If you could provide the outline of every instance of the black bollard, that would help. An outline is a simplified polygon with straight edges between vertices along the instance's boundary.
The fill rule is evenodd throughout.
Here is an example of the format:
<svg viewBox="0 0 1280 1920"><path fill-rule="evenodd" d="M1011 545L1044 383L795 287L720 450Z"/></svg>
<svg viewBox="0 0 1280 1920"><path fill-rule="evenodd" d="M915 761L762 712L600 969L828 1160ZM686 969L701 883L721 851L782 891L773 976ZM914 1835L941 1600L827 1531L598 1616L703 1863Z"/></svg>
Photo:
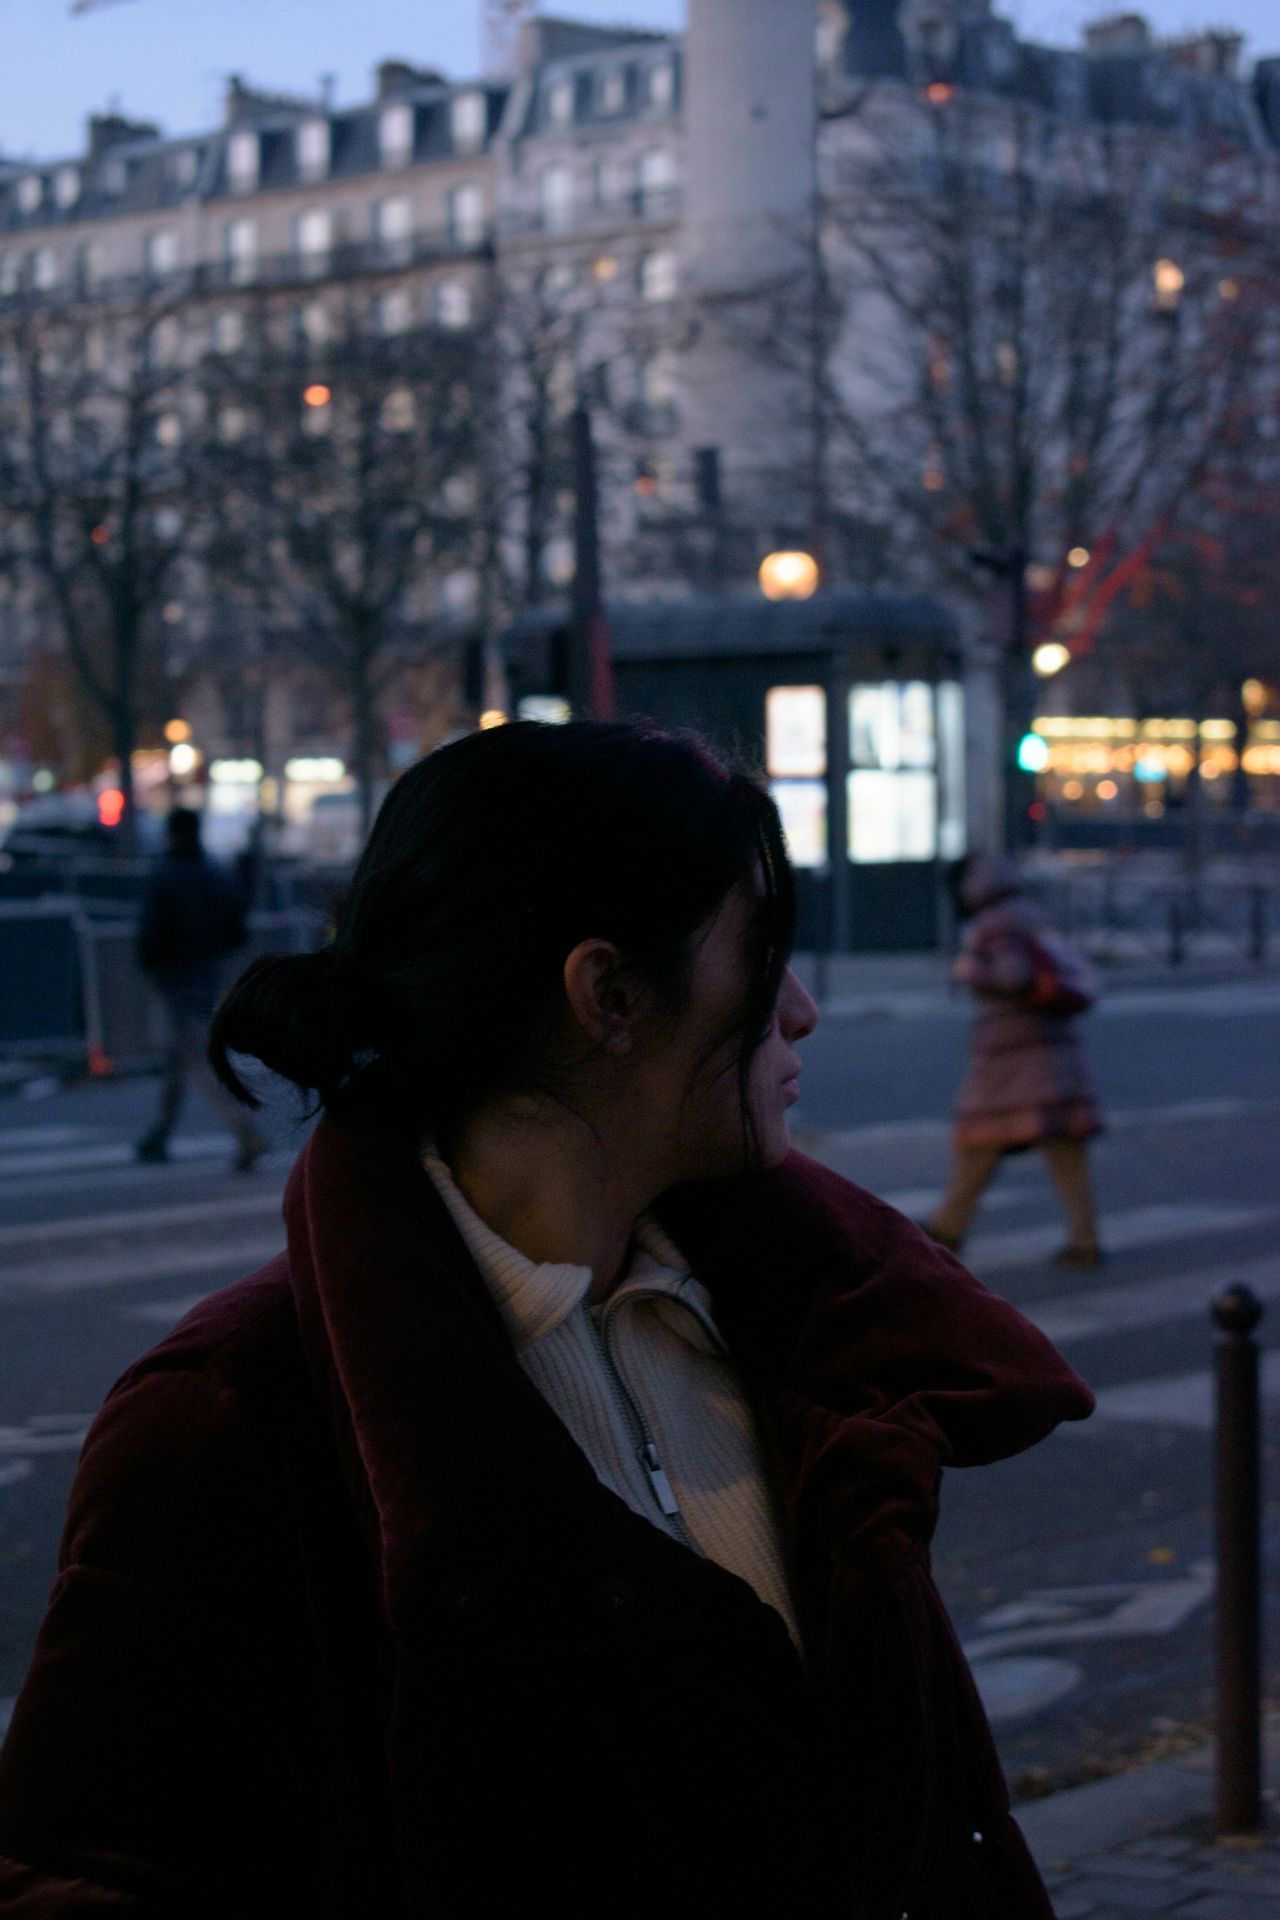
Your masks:
<svg viewBox="0 0 1280 1920"><path fill-rule="evenodd" d="M1217 1652L1218 1686L1217 1831L1220 1836L1255 1834L1261 1827L1261 1663L1259 1357L1254 1332L1263 1314L1262 1304L1248 1286L1235 1285L1217 1296L1211 1309L1220 1333L1216 1343L1217 1433L1216 1514L1217 1548Z"/></svg>

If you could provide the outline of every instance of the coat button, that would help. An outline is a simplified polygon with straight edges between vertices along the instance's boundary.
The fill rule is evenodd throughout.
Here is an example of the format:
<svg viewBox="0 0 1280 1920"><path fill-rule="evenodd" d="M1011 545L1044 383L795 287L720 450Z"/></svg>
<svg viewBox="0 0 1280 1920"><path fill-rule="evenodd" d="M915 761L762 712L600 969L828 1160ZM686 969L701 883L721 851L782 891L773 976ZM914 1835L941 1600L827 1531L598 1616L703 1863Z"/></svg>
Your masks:
<svg viewBox="0 0 1280 1920"><path fill-rule="evenodd" d="M439 1599L442 1609L451 1617L460 1621L472 1621L482 1610L485 1598L485 1590L483 1582L471 1575L458 1575L449 1580L440 1588Z"/></svg>
<svg viewBox="0 0 1280 1920"><path fill-rule="evenodd" d="M596 1589L595 1597L597 1610L605 1619L618 1624L634 1619L639 1611L640 1605L638 1592L632 1583L620 1577L609 1577L600 1581Z"/></svg>

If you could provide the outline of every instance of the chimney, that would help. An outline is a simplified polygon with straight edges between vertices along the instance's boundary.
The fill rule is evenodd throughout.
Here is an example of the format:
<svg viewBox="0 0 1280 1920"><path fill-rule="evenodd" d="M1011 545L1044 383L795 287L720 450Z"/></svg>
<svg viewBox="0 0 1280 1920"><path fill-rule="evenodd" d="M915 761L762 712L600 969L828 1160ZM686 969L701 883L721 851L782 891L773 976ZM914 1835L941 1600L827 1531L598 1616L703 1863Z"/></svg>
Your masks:
<svg viewBox="0 0 1280 1920"><path fill-rule="evenodd" d="M89 116L87 142L89 159L96 159L112 147L150 138L158 139L162 133L158 124L131 120L115 112Z"/></svg>

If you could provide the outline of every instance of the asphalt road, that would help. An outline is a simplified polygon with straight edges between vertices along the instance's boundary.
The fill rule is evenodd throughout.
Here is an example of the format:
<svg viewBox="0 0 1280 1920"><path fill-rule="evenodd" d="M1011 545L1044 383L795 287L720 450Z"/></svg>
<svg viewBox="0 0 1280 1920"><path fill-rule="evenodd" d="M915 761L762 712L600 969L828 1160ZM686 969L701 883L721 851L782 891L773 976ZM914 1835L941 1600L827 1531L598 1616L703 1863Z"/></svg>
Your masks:
<svg viewBox="0 0 1280 1920"><path fill-rule="evenodd" d="M1099 1415L1010 1463L948 1476L934 1565L991 1710L1007 1766L1019 1795L1108 1768L1177 1738L1210 1712L1212 1693L1211 1333L1206 1304L1218 1286L1242 1277L1272 1303L1264 1323L1268 1489L1265 1536L1271 1645L1267 1692L1280 1696L1280 1488L1273 1468L1280 1439L1280 1193L1280 983L1113 992L1089 1029L1113 1128L1095 1152L1105 1234L1114 1256L1100 1273L1065 1274L1047 1261L1062 1235L1044 1168L1025 1155L1004 1167L966 1256L979 1276L1039 1320L1101 1395ZM230 1173L230 1145L194 1100L170 1166L135 1167L129 1142L144 1129L152 1085L128 1081L0 1102L0 1701L17 1692L44 1605L78 1444L109 1383L201 1294L238 1276L279 1247L278 1194L301 1132L283 1106L272 1117L279 1149L249 1177ZM925 1210L946 1171L948 1103L963 1059L965 1010L925 995L885 993L873 1010L831 1011L805 1050L804 1098L792 1116L802 1145L917 1216Z"/></svg>

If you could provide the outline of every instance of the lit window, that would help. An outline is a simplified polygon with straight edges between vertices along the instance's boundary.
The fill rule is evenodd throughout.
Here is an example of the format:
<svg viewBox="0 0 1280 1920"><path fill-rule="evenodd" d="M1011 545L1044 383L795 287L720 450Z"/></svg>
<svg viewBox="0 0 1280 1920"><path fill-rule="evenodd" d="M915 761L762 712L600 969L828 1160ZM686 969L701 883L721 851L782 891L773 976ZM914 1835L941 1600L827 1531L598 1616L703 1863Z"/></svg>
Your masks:
<svg viewBox="0 0 1280 1920"><path fill-rule="evenodd" d="M939 816L946 820L948 842L963 845L963 743L954 738L960 726L959 688L939 699L936 719L934 691L927 682L890 682L854 687L849 698L850 757L854 769L848 781L848 856L857 863L930 860L939 852ZM940 790L938 767L938 721L948 728Z"/></svg>
<svg viewBox="0 0 1280 1920"><path fill-rule="evenodd" d="M450 281L441 283L435 290L435 309L438 322L446 328L461 328L469 325L472 317L472 301L470 287L463 282Z"/></svg>
<svg viewBox="0 0 1280 1920"><path fill-rule="evenodd" d="M327 266L332 249L334 236L333 214L326 208L309 208L298 215L295 224L296 247L306 269L311 272L321 271Z"/></svg>
<svg viewBox="0 0 1280 1920"><path fill-rule="evenodd" d="M963 689L957 681L942 682L937 689L937 731L939 766L938 853L944 859L952 860L963 856L967 846L964 705Z"/></svg>
<svg viewBox="0 0 1280 1920"><path fill-rule="evenodd" d="M54 178L54 195L57 206L65 210L74 206L80 197L81 181L79 170L73 166L67 166L59 169Z"/></svg>
<svg viewBox="0 0 1280 1920"><path fill-rule="evenodd" d="M257 224L251 218L240 218L228 223L224 231L224 249L229 276L234 284L244 284L253 280L257 269Z"/></svg>
<svg viewBox="0 0 1280 1920"><path fill-rule="evenodd" d="M454 146L460 151L474 151L483 146L487 130L487 105L485 96L476 90L454 96L451 112L451 126Z"/></svg>
<svg viewBox="0 0 1280 1920"><path fill-rule="evenodd" d="M781 686L770 689L766 696L766 764L772 796L779 810L790 855L795 865L810 868L822 866L827 858L827 699L821 686Z"/></svg>
<svg viewBox="0 0 1280 1920"><path fill-rule="evenodd" d="M53 248L41 247L35 251L32 263L32 277L34 286L41 291L50 290L56 285L59 277L59 263L57 254Z"/></svg>
<svg viewBox="0 0 1280 1920"><path fill-rule="evenodd" d="M40 175L24 175L18 182L16 193L18 208L25 214L31 214L39 209L43 201L44 185Z"/></svg>
<svg viewBox="0 0 1280 1920"><path fill-rule="evenodd" d="M478 182L469 182L451 191L448 196L448 226L451 239L459 246L470 247L476 246L484 239L487 225L484 186Z"/></svg>
<svg viewBox="0 0 1280 1920"><path fill-rule="evenodd" d="M675 86L674 68L670 61L663 61L660 65L656 66L649 72L648 91L650 103L656 108L665 109L671 106L674 98Z"/></svg>
<svg viewBox="0 0 1280 1920"><path fill-rule="evenodd" d="M180 236L175 228L163 228L148 234L145 245L146 262L149 275L156 280L172 275L178 268L180 261Z"/></svg>
<svg viewBox="0 0 1280 1920"><path fill-rule="evenodd" d="M640 284L643 297L650 301L663 301L673 298L677 292L678 264L676 253L665 250L643 255L640 266Z"/></svg>
<svg viewBox="0 0 1280 1920"><path fill-rule="evenodd" d="M215 351L222 353L230 353L239 349L245 339L245 326L243 314L237 309L226 309L216 315L212 327L212 340Z"/></svg>
<svg viewBox="0 0 1280 1920"><path fill-rule="evenodd" d="M258 187L260 168L260 141L257 131L241 129L231 134L228 144L228 178L234 192L250 192Z"/></svg>
<svg viewBox="0 0 1280 1920"><path fill-rule="evenodd" d="M546 576L553 584L564 585L573 580L576 572L575 551L573 541L566 536L560 535L548 540L544 552L544 569Z"/></svg>
<svg viewBox="0 0 1280 1920"><path fill-rule="evenodd" d="M851 773L848 780L848 855L857 864L931 860L936 856L936 783L930 773L882 772L861 770Z"/></svg>
<svg viewBox="0 0 1280 1920"><path fill-rule="evenodd" d="M574 118L575 98L574 81L570 78L563 78L558 80L551 86L548 97L548 115L553 125L559 127L565 127L571 124Z"/></svg>
<svg viewBox="0 0 1280 1920"><path fill-rule="evenodd" d="M169 411L161 415L155 423L155 437L159 444L168 449L176 448L181 442L183 437L183 428L181 418L176 412Z"/></svg>
<svg viewBox="0 0 1280 1920"><path fill-rule="evenodd" d="M403 333L411 327L413 322L412 297L409 288L399 287L390 289L378 298L375 309L378 328L383 334L392 335Z"/></svg>
<svg viewBox="0 0 1280 1920"><path fill-rule="evenodd" d="M413 105L401 102L386 107L381 114L379 125L379 139L381 156L385 166L404 165L412 158L415 132Z"/></svg>
<svg viewBox="0 0 1280 1920"><path fill-rule="evenodd" d="M331 157L331 128L327 118L305 121L297 130L297 161L300 174L310 180L323 178L329 172Z"/></svg>

